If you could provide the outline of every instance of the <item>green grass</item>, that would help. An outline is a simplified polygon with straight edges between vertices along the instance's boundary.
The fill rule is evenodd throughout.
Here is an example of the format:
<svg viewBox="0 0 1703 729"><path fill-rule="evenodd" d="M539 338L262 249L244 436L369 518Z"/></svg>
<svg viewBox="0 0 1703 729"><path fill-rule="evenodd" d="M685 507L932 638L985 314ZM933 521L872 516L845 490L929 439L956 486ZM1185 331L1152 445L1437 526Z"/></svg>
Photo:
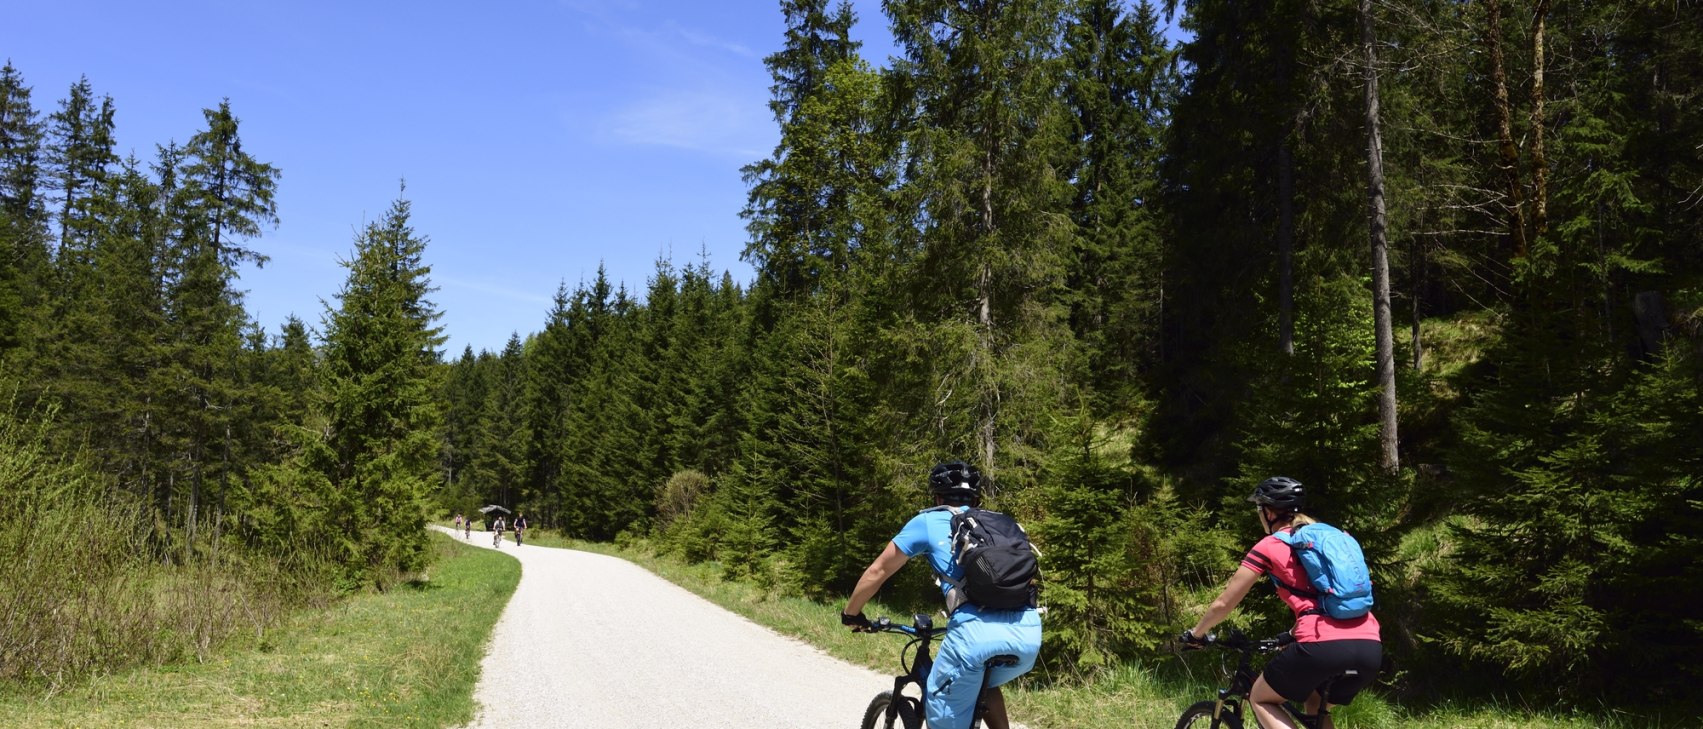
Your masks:
<svg viewBox="0 0 1703 729"><path fill-rule="evenodd" d="M1172 725L1185 707L1194 702L1213 697L1224 670L1217 653L1199 653L1183 659L1169 655L1149 665L1124 665L1088 680L1046 675L1043 667L1006 689L1013 718L1035 729L1121 729ZM782 634L796 637L834 656L885 673L899 672L899 649L905 644L895 636L852 634L839 626L836 615L841 605L782 595L748 583L722 580L718 563L690 565L649 551L642 545L632 548L577 541L541 531L529 533L527 543L584 550L627 559L719 605ZM1631 728L1650 725L1631 718L1546 713L1512 704L1453 705L1412 712L1371 690L1357 698L1355 704L1332 711L1343 729L1508 729L1532 727L1563 729ZM864 610L870 616L908 617L910 609L873 602ZM869 686L871 697L884 686Z"/></svg>
<svg viewBox="0 0 1703 729"><path fill-rule="evenodd" d="M203 662L132 670L95 678L66 691L50 695L39 689L10 689L0 696L0 715L21 726L120 727L332 726L433 727L460 725L473 718L473 693L486 640L521 575L518 562L497 552L467 547L434 532L433 543L439 554L425 578L379 594L360 594L323 611L301 613L260 640L233 641Z"/></svg>

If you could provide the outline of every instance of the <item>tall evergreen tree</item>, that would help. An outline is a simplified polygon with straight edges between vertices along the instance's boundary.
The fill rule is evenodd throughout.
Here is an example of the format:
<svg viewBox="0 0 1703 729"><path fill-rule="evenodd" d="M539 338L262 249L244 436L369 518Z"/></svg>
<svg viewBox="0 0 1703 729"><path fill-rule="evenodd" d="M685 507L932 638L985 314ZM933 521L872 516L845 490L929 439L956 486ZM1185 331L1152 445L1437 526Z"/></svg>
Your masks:
<svg viewBox="0 0 1703 729"><path fill-rule="evenodd" d="M784 48L764 59L772 78L770 109L781 128L781 138L770 158L746 166L742 171L750 188L749 201L743 213L753 237L744 254L772 284L789 293L804 294L812 290L814 279L830 269L845 267L849 244L843 220L849 188L842 175L863 172L849 167L840 134L856 134L861 130L841 119L814 122L807 106L833 84L829 71L838 64L854 61L860 44L849 37L855 18L849 3L842 1L831 15L826 0L783 0L781 6L787 25Z"/></svg>
<svg viewBox="0 0 1703 729"><path fill-rule="evenodd" d="M439 347L444 340L436 321L441 316L427 296L433 290L424 256L427 239L416 234L411 223L411 202L399 197L381 220L369 224L356 239L353 258L345 263L350 275L339 295L337 308L326 311L323 376L328 422L324 440L308 460L327 479L333 491L328 505L342 541L341 557L355 574L381 581L394 570L416 570L426 563L427 540L423 527L427 514L426 500L437 480L443 414L437 398Z"/></svg>
<svg viewBox="0 0 1703 729"><path fill-rule="evenodd" d="M245 152L239 132L240 120L233 115L227 98L216 107L202 110L208 127L193 136L184 147L183 184L189 189L188 208L206 228L208 242L217 253L222 264L230 266L245 259L264 264L266 257L240 246L240 240L260 235L264 224L277 225L275 194L280 171Z"/></svg>
<svg viewBox="0 0 1703 729"><path fill-rule="evenodd" d="M1114 0L1091 0L1074 5L1064 33L1065 78L1061 92L1073 115L1070 177L1074 191L1070 211L1077 230L1067 283L1072 327L1091 357L1088 367L1103 410L1126 407L1139 396L1141 376L1156 362L1162 294L1157 169L1168 111L1177 91L1174 50L1168 47L1160 32L1157 10L1147 1L1128 13Z"/></svg>
<svg viewBox="0 0 1703 729"><path fill-rule="evenodd" d="M171 358L177 408L171 418L184 458L184 479L188 489L185 516L191 543L203 503L221 509L244 468L238 435L244 419L241 413L254 400L238 364L243 356L243 329L249 324L236 286L237 264L244 259L265 260L240 246L240 240L261 234L263 223L277 223L273 199L277 172L243 150L237 122L224 102L219 108L202 110L209 127L194 135L181 152L171 147L162 150L159 171L162 181L173 186L169 209L177 218L169 290Z"/></svg>
<svg viewBox="0 0 1703 729"><path fill-rule="evenodd" d="M59 192L55 213L58 225L58 258L76 261L86 258L95 222L88 203L107 180L112 166L117 162L114 146L114 106L110 97L95 98L92 84L84 77L71 86L68 95L49 119L48 166L52 188ZM61 268L69 264L62 259Z"/></svg>
<svg viewBox="0 0 1703 729"><path fill-rule="evenodd" d="M29 315L39 307L48 284L49 258L46 243L47 212L42 181L43 128L31 101L31 89L9 61L0 70L0 360L11 360L9 353L25 344L29 326Z"/></svg>
<svg viewBox="0 0 1703 729"><path fill-rule="evenodd" d="M909 173L905 182L916 205L914 220L922 221L920 258L913 283L923 321L940 323L940 330L922 335L935 345L934 397L945 418L970 420L949 426L946 449L973 454L985 472L999 479L1002 453L1022 464L1022 448L1041 439L1038 414L1070 370L1073 348L1052 295L1062 282L1073 230L1062 210L1069 189L1058 168L1065 118L1056 95L1060 66L1057 53L1063 5L1054 1L962 3L950 0L899 0L887 4L896 42L904 54L894 65L912 94L908 102L915 114L906 131Z"/></svg>
<svg viewBox="0 0 1703 729"><path fill-rule="evenodd" d="M466 486L484 503L503 505L512 509L519 505L518 498L527 469L526 459L530 440L524 412L523 350L518 334L512 334L500 355L481 361L488 371L483 401L478 403L478 417L469 447L470 461L468 472L473 476Z"/></svg>

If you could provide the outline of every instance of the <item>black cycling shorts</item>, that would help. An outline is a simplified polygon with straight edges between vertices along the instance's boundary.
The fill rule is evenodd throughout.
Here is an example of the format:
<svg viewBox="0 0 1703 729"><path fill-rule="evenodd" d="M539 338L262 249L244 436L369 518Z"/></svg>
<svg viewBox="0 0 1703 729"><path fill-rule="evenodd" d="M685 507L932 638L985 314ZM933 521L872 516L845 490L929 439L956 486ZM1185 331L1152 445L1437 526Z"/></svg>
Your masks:
<svg viewBox="0 0 1703 729"><path fill-rule="evenodd" d="M1303 702L1326 681L1335 678L1325 701L1332 705L1348 704L1362 690L1376 679L1382 664L1382 650L1380 641L1359 639L1295 643L1284 649L1265 666L1263 676L1270 687L1288 701Z"/></svg>

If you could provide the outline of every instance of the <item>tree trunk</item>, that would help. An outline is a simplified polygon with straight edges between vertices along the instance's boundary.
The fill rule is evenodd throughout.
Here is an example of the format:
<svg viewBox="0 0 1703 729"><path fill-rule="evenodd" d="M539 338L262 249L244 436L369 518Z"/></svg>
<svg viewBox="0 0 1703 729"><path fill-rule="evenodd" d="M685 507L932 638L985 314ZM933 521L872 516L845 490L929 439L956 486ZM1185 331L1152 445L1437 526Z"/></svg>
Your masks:
<svg viewBox="0 0 1703 729"><path fill-rule="evenodd" d="M1371 0L1361 0L1362 41L1365 58L1365 120L1367 135L1368 188L1370 215L1370 231L1374 280L1374 301L1377 371L1379 387L1380 442L1381 446L1380 466L1389 474L1399 471L1395 376L1389 272L1387 257L1386 217L1379 112L1378 78L1374 40Z"/></svg>
<svg viewBox="0 0 1703 729"><path fill-rule="evenodd" d="M1507 85L1501 33L1501 0L1487 0L1488 27L1486 39L1491 67L1491 79L1495 102L1501 169L1507 189L1509 217L1508 228L1515 245L1515 258L1522 258L1526 255L1527 244L1523 211L1523 199L1518 168L1518 153L1512 135L1512 112Z"/></svg>
<svg viewBox="0 0 1703 729"><path fill-rule="evenodd" d="M1544 100L1545 22L1550 0L1538 0L1535 8L1531 42L1533 58L1533 72L1531 94L1531 104L1533 184L1532 238L1542 237L1547 231L1547 162L1545 148L1545 109Z"/></svg>
<svg viewBox="0 0 1703 729"><path fill-rule="evenodd" d="M1412 276L1411 309L1411 342L1413 354L1412 368L1416 373L1422 369L1424 351L1421 333L1421 301L1423 297L1426 270L1422 245L1415 239L1412 249L1410 267L1415 272Z"/></svg>
<svg viewBox="0 0 1703 729"><path fill-rule="evenodd" d="M994 325L991 310L993 264L986 258L991 254L984 251L978 278L979 318L982 354L989 382L985 383L981 406L983 411L979 437L982 454L981 469L991 476L995 468L996 444L995 439L998 404L997 384L992 381L995 355ZM982 175L981 208L981 234L990 242L993 238L995 223L992 195L995 171L994 152L997 146L991 139L985 142ZM990 119L986 133L992 136L994 125Z"/></svg>
<svg viewBox="0 0 1703 729"><path fill-rule="evenodd" d="M1286 355L1294 355L1293 298L1294 184L1294 167L1293 156L1287 140L1280 144L1278 152L1279 209L1280 213L1278 236L1279 260L1279 331L1281 351Z"/></svg>

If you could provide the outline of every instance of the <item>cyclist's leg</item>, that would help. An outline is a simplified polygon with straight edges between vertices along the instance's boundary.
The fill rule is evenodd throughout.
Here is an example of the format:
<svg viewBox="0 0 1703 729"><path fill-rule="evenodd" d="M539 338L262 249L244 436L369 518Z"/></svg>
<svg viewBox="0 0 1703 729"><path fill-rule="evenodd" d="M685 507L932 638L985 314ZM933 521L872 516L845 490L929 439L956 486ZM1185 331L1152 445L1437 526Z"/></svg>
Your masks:
<svg viewBox="0 0 1703 729"><path fill-rule="evenodd" d="M955 625L941 643L928 677L925 706L928 728L933 729L967 729L973 717L978 692L981 688L986 659L977 656L977 648L966 631Z"/></svg>
<svg viewBox="0 0 1703 729"><path fill-rule="evenodd" d="M1263 674L1255 682L1249 695L1249 703L1261 729L1295 729L1295 725L1283 708L1286 699L1270 686Z"/></svg>
<svg viewBox="0 0 1703 729"><path fill-rule="evenodd" d="M1004 701L1002 689L998 687L989 687L982 695L981 702L985 708L983 715L984 724L989 729L1009 729L1009 720Z"/></svg>
<svg viewBox="0 0 1703 729"><path fill-rule="evenodd" d="M990 729L1002 729L1008 724L1002 694L991 691L1030 670L1034 665L1041 641L1041 626L1038 611L1027 610L994 612L979 616L960 614L942 643L929 679L928 719L930 728L958 729L968 725L975 709L976 697L982 687L983 672L988 670L987 683L991 695L985 720ZM1020 662L1015 666L987 668L986 663L997 655L1016 655Z"/></svg>
<svg viewBox="0 0 1703 729"><path fill-rule="evenodd" d="M1328 711L1331 705L1325 702L1321 691L1329 686L1328 682L1320 691L1313 692L1306 700L1303 709L1308 716L1321 718L1321 729L1327 729L1334 726L1329 716Z"/></svg>
<svg viewBox="0 0 1703 729"><path fill-rule="evenodd" d="M1333 729L1334 721L1328 712L1331 707L1350 704L1356 695L1375 681L1382 666L1382 648L1380 642L1372 640L1342 640L1329 642L1334 657L1338 663L1337 675L1321 689L1325 692L1321 705L1325 712L1321 726L1327 729Z"/></svg>

